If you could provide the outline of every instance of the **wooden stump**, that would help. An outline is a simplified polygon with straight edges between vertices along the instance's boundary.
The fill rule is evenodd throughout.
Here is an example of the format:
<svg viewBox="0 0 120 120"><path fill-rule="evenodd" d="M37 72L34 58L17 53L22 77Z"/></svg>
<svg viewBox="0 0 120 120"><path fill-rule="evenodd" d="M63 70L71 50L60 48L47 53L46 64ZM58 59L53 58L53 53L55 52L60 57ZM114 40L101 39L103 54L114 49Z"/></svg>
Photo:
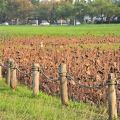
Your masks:
<svg viewBox="0 0 120 120"><path fill-rule="evenodd" d="M11 70L10 66L12 59L8 59L7 62L7 71L6 78L6 82L10 87L10 80L11 74Z"/></svg>
<svg viewBox="0 0 120 120"><path fill-rule="evenodd" d="M33 85L33 93L35 96L39 94L39 79L40 71L39 73L40 65L36 63L35 62L32 66L32 71L33 69L32 73L32 77Z"/></svg>
<svg viewBox="0 0 120 120"><path fill-rule="evenodd" d="M16 89L17 85L17 77L16 72L17 72L16 68L16 64L15 64L14 60L11 59L10 64L10 86L14 91Z"/></svg>
<svg viewBox="0 0 120 120"><path fill-rule="evenodd" d="M60 86L61 100L62 104L64 105L68 105L68 93L67 80L66 76L67 72L66 68L66 64L62 63L63 64L60 64L58 69L59 73Z"/></svg>
<svg viewBox="0 0 120 120"><path fill-rule="evenodd" d="M2 66L0 64L0 81L2 78Z"/></svg>
<svg viewBox="0 0 120 120"><path fill-rule="evenodd" d="M108 82L109 80L108 87L108 99L109 113L109 120L112 120L117 119L117 106L116 93L115 85L116 83L115 84L116 79L115 78L115 74L114 73L110 73L108 77Z"/></svg>

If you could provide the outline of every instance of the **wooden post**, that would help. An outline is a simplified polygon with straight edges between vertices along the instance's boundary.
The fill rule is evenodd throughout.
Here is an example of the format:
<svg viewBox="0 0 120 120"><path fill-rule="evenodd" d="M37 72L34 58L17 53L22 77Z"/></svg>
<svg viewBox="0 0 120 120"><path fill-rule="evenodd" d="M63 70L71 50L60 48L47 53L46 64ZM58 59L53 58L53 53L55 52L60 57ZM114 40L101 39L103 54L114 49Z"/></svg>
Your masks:
<svg viewBox="0 0 120 120"><path fill-rule="evenodd" d="M0 65L0 79L2 79L2 65Z"/></svg>
<svg viewBox="0 0 120 120"><path fill-rule="evenodd" d="M11 73L10 64L12 60L13 59L8 59L7 62L7 73L6 78L6 82L10 87L10 81Z"/></svg>
<svg viewBox="0 0 120 120"><path fill-rule="evenodd" d="M112 120L117 119L117 107L116 94L115 83L116 85L115 80L116 82L115 75L114 73L110 73L108 76L108 82L109 80L108 87L108 99L109 113L109 120Z"/></svg>
<svg viewBox="0 0 120 120"><path fill-rule="evenodd" d="M61 97L61 101L63 105L68 105L68 93L67 82L66 73L67 75L66 64L62 63L63 64L60 64L58 69L59 75L60 79L59 77L60 81L60 89Z"/></svg>
<svg viewBox="0 0 120 120"><path fill-rule="evenodd" d="M10 71L11 69L10 74L10 86L14 91L16 89L17 85L17 77L16 72L17 72L16 68L16 64L15 64L14 60L11 59L10 64Z"/></svg>
<svg viewBox="0 0 120 120"><path fill-rule="evenodd" d="M35 95L35 96L39 94L39 78L40 72L39 74L40 65L36 63L35 62L32 66L32 70L33 70L32 74L33 88L33 95Z"/></svg>
<svg viewBox="0 0 120 120"><path fill-rule="evenodd" d="M119 118L120 116L120 98L118 99L117 100L117 111Z"/></svg>

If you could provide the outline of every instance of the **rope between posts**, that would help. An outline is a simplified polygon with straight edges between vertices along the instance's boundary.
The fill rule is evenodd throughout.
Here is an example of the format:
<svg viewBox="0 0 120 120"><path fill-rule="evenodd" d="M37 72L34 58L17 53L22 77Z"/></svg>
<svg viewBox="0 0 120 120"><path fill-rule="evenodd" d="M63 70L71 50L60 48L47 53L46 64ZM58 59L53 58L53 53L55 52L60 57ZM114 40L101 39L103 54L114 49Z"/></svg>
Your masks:
<svg viewBox="0 0 120 120"><path fill-rule="evenodd" d="M108 85L107 81L105 84L101 85L102 84L98 85L91 86L83 85L79 85L80 88L84 88L95 89L101 89L107 86ZM47 80L55 82L59 81L58 80L58 78L52 79L48 77L42 69L42 68L38 71L47 78ZM21 73L27 76L31 76L32 72L28 73L25 73L21 71L18 67L15 68ZM74 77L72 77L68 72L66 78L69 80L74 80ZM118 89L119 89L120 84L116 84ZM74 82L75 82L76 81L74 81Z"/></svg>
<svg viewBox="0 0 120 120"><path fill-rule="evenodd" d="M107 84L103 84L105 85L96 85L92 86L82 85L78 86L81 88L85 88L96 89L101 89L107 86Z"/></svg>
<svg viewBox="0 0 120 120"><path fill-rule="evenodd" d="M47 79L47 80L56 82L57 80L58 82L58 78L52 79L48 77L42 69L41 67L40 72L40 73L46 77Z"/></svg>
<svg viewBox="0 0 120 120"><path fill-rule="evenodd" d="M41 67L40 71L47 79L52 81L56 82L59 78L52 79L48 77L42 69ZM74 78L68 73L67 72L66 78L69 80L74 80Z"/></svg>
<svg viewBox="0 0 120 120"><path fill-rule="evenodd" d="M107 82L102 85L101 84L97 85L89 86L85 85L81 85L79 84L80 89L81 88L85 88L96 89L101 89L107 86L108 85ZM70 80L74 80L74 77L72 77L68 72L66 77ZM77 84L76 82L75 84ZM74 82L75 82L76 81L74 81Z"/></svg>
<svg viewBox="0 0 120 120"><path fill-rule="evenodd" d="M105 84L101 85L102 84L90 86L86 85L82 85L81 83L81 85L79 84L80 89L81 88L85 88L96 89L100 89L105 87L109 84L106 82ZM12 65L7 65L8 68L9 66L9 68L18 70L19 72L27 76L31 76L33 71L34 71L34 70L28 73L26 73L22 71L15 65L15 67L11 66ZM47 78L47 80L56 82L56 80L57 82L59 78L52 79L48 77L45 73L43 69L43 67L40 67L42 68L36 71L38 71ZM73 76L72 76L68 73L67 72L66 78L69 80L74 80L74 78ZM120 84L116 84L118 83L114 84L117 86L117 89L120 89ZM4 64L0 63L0 66L5 67L6 67ZM119 73L120 73L120 72L119 71ZM74 82L75 82L76 81L74 81Z"/></svg>
<svg viewBox="0 0 120 120"><path fill-rule="evenodd" d="M5 67L6 67L4 64L0 63L0 66L4 68Z"/></svg>
<svg viewBox="0 0 120 120"><path fill-rule="evenodd" d="M92 86L82 85L78 86L81 88L85 88L96 89L101 89L107 86L108 86L108 83L110 86L110 82L109 84L108 81L107 82L102 85L102 84ZM68 80L74 80L74 78L75 77L71 76L68 72L67 75L68 76L66 76ZM117 80L115 84L117 86L117 90L118 88L120 91L120 84L117 83ZM119 71L119 73L120 73L120 72ZM74 82L75 82L76 81L74 81ZM77 84L77 83L76 82L76 84Z"/></svg>
<svg viewBox="0 0 120 120"><path fill-rule="evenodd" d="M66 76L68 80L74 80L74 77L72 76L68 73L67 72L67 76Z"/></svg>
<svg viewBox="0 0 120 120"><path fill-rule="evenodd" d="M29 77L30 75L31 77L32 73L33 72L25 73L22 71L17 67L15 68L21 73Z"/></svg>
<svg viewBox="0 0 120 120"><path fill-rule="evenodd" d="M117 89L120 90L120 84L117 84Z"/></svg>

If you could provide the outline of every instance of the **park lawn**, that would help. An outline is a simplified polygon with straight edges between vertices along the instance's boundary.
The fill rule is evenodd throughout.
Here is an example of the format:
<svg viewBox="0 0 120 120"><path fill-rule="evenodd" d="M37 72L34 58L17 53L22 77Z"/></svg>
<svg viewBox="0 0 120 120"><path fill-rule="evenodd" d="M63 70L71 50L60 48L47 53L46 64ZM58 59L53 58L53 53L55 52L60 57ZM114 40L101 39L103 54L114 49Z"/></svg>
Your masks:
<svg viewBox="0 0 120 120"><path fill-rule="evenodd" d="M0 26L0 35L1 37L16 36L36 36L40 35L45 36L66 36L70 37L73 36L90 35L102 36L107 35L118 35L119 37L120 33L120 24L109 24L95 25L91 24L93 25L83 25L85 24L78 26Z"/></svg>
<svg viewBox="0 0 120 120"><path fill-rule="evenodd" d="M55 97L49 96L41 92L40 93L37 97L33 97L32 92L29 88L22 85L20 87L20 85L18 86L16 91L12 91L5 83L4 80L0 80L0 120L107 120L107 112L106 108L102 107L99 107L99 109L94 106L80 102L81 103L74 102L70 102L68 107L62 106L61 105L60 99Z"/></svg>

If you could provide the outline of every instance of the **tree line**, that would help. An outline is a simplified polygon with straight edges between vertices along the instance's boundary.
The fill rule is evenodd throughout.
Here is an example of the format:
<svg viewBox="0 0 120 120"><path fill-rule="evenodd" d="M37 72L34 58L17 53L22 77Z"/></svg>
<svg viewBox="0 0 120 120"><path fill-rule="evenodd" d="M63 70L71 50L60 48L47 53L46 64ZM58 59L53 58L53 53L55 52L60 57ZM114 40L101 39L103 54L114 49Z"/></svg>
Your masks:
<svg viewBox="0 0 120 120"><path fill-rule="evenodd" d="M45 1L39 2L39 0L0 0L0 23L6 22L7 21L9 22L16 21L18 24L20 20L21 21L20 23L27 23L28 20L30 19L39 20L40 23L43 20L45 20L52 24L57 23L58 20L65 20L72 24L76 21L85 22L84 18L86 17L84 16L89 16L93 21L94 17L95 17L99 18L97 20L102 23L107 21L109 24L111 21L111 19L116 18L114 19L115 21L117 16L117 20L120 19L120 0L88 0L88 2L87 2L84 0L76 1L70 0L66 0L58 2L53 1L55 0L48 1L50 2ZM103 19L106 17L106 20Z"/></svg>

